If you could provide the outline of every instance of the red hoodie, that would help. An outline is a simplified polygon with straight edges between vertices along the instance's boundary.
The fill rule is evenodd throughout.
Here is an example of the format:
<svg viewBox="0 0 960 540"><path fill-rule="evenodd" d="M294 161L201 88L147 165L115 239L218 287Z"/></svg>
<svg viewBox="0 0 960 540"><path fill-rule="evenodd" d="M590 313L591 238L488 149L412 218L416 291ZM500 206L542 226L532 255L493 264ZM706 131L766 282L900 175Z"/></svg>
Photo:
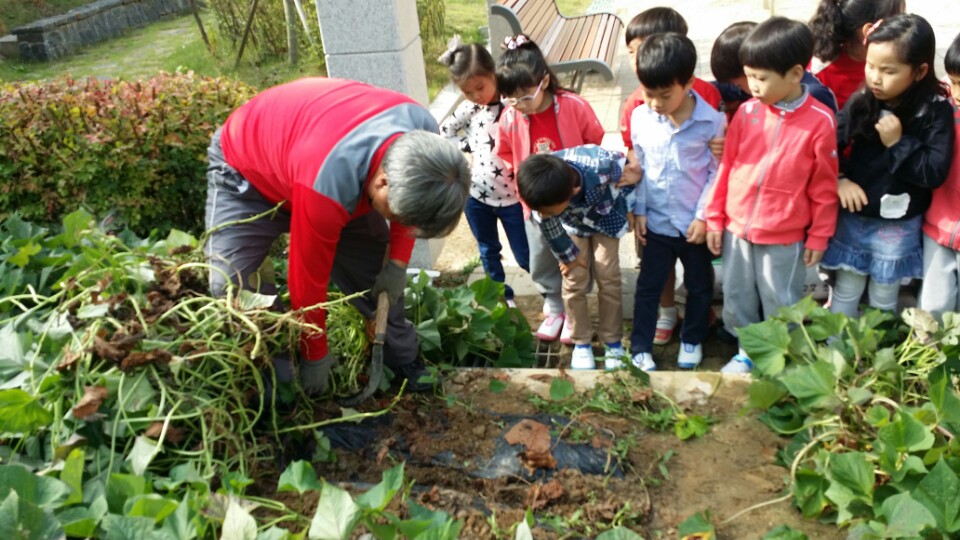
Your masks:
<svg viewBox="0 0 960 540"><path fill-rule="evenodd" d="M960 110L954 102L954 125L957 136L954 141L953 158L947 178L944 184L933 192L931 205L925 214L923 228L924 233L939 244L960 251L960 199Z"/></svg>
<svg viewBox="0 0 960 540"><path fill-rule="evenodd" d="M242 175L268 200L275 203L285 201L284 208L291 212L288 281L293 309L309 307L326 301L328 284L341 231L351 219L372 211L366 191L368 182L378 169L386 149L399 135L417 129L438 132L437 123L427 110L405 95L352 81L322 78L306 78L271 88L257 95L232 113L223 126L221 143L226 161ZM391 223L389 258L408 262L415 240L407 228L397 223ZM301 350L306 360L319 360L328 353L325 334L312 334L302 339ZM316 309L306 312L306 321L325 328L325 310Z"/></svg>
<svg viewBox="0 0 960 540"><path fill-rule="evenodd" d="M620 122L620 127L622 138L627 149L632 149L631 130L630 124L633 111L639 106L645 103L642 94L642 87L638 87L627 99L623 107ZM695 78L692 88L700 97L714 109L719 110L722 100L720 93L714 85L699 78Z"/></svg>
<svg viewBox="0 0 960 540"><path fill-rule="evenodd" d="M807 94L803 102L793 111L764 104L755 98L744 102L728 128L724 153L706 212L708 231L718 232L728 229L731 233L756 244L786 244L803 241L808 249L823 251L834 233L838 212L837 178L838 170L836 124L833 112Z"/></svg>

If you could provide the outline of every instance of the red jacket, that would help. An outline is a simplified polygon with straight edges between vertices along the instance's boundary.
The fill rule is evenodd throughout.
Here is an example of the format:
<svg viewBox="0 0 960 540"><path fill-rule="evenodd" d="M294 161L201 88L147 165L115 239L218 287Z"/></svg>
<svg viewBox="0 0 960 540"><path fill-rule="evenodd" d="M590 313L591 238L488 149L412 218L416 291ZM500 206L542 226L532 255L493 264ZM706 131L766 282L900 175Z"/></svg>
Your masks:
<svg viewBox="0 0 960 540"><path fill-rule="evenodd" d="M834 233L838 212L837 178L838 170L836 124L833 112L808 94L802 103L793 111L765 105L755 98L744 102L728 128L724 153L706 211L708 231L720 232L727 228L731 233L756 244L785 244L803 241L809 250L825 250L829 239Z"/></svg>
<svg viewBox="0 0 960 540"><path fill-rule="evenodd" d="M285 201L284 208L291 213L288 281L293 309L301 309L326 301L328 284L341 231L351 219L372 211L366 193L367 183L378 169L386 149L400 134L417 129L438 132L437 123L428 111L407 96L353 81L322 78L306 78L271 88L257 95L232 113L223 126L221 143L226 161L248 180L267 200L277 203ZM407 228L397 223L391 223L389 258L408 262L415 240ZM304 336L301 347L304 358L317 361L328 353L325 334ZM306 312L306 321L325 328L325 310L317 309Z"/></svg>
<svg viewBox="0 0 960 540"><path fill-rule="evenodd" d="M642 96L642 87L638 87L627 99L623 107L620 122L620 127L622 138L627 149L632 149L631 133L630 129L631 117L634 109L643 104L644 100ZM722 102L721 94L713 84L695 77L692 88L706 103L710 104L712 108L719 110Z"/></svg>
<svg viewBox="0 0 960 540"><path fill-rule="evenodd" d="M554 96L553 109L556 115L559 134L561 138L561 149L587 144L600 145L605 131L591 106L580 95L560 89ZM510 106L502 115L499 122L497 153L511 172L515 172L519 166L530 154L531 146L528 117Z"/></svg>
<svg viewBox="0 0 960 540"><path fill-rule="evenodd" d="M931 204L925 214L923 228L924 233L939 244L954 250L960 250L960 194L960 110L954 102L954 125L957 136L954 141L953 152L954 157L945 183L934 191Z"/></svg>
<svg viewBox="0 0 960 540"><path fill-rule="evenodd" d="M866 62L852 59L844 50L840 54L836 59L814 75L825 86L832 90L837 101L838 110L842 110L846 102L853 93L864 83L865 77L864 71Z"/></svg>

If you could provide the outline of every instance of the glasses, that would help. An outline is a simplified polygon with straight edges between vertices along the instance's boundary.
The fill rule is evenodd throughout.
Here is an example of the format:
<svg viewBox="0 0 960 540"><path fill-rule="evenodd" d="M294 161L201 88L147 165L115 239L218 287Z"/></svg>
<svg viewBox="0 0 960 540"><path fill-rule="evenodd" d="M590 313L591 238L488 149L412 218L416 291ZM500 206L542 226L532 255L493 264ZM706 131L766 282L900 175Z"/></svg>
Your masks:
<svg viewBox="0 0 960 540"><path fill-rule="evenodd" d="M533 102L537 97L541 91L545 79L541 81L534 93L529 95L523 96L519 98L510 98L508 97L504 99L508 104L515 107L520 104L528 104Z"/></svg>

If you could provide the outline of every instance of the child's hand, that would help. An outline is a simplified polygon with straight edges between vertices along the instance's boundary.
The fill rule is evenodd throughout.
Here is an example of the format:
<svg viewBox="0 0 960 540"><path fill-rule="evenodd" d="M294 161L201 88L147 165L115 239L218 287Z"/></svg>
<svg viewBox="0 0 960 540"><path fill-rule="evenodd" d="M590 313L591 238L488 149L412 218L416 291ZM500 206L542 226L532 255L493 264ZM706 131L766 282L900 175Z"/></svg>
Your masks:
<svg viewBox="0 0 960 540"><path fill-rule="evenodd" d="M695 244L701 244L705 242L706 238L706 223L702 220L694 219L691 223L686 232L687 239L688 243Z"/></svg>
<svg viewBox="0 0 960 540"><path fill-rule="evenodd" d="M578 267L586 269L588 268L587 259L583 251L571 262L559 262L560 269L563 276L568 276Z"/></svg>
<svg viewBox="0 0 960 540"><path fill-rule="evenodd" d="M863 189L856 183L846 178L840 178L838 182L838 193L841 206L851 212L859 212L862 208L868 204L868 199Z"/></svg>
<svg viewBox="0 0 960 540"><path fill-rule="evenodd" d="M706 234L706 240L707 246L711 253L717 256L721 256L722 246L722 232L716 231L708 231Z"/></svg>
<svg viewBox="0 0 960 540"><path fill-rule="evenodd" d="M886 147L890 147L896 144L902 138L902 125L899 119L896 115L891 113L887 114L882 114L875 127L880 137L881 141Z"/></svg>
<svg viewBox="0 0 960 540"><path fill-rule="evenodd" d="M642 246L646 246L647 243L646 239L647 229L647 217L644 215L635 216L634 223L634 233L638 242Z"/></svg>
<svg viewBox="0 0 960 540"><path fill-rule="evenodd" d="M725 137L717 137L709 140L709 147L712 154L718 159L722 159L722 156L725 144Z"/></svg>
<svg viewBox="0 0 960 540"><path fill-rule="evenodd" d="M632 158L628 157L619 181L614 185L619 188L637 184L641 181L643 173L641 165Z"/></svg>
<svg viewBox="0 0 960 540"><path fill-rule="evenodd" d="M628 212L626 216L629 231L633 231L634 230L635 222L635 216L632 212Z"/></svg>
<svg viewBox="0 0 960 540"><path fill-rule="evenodd" d="M818 250L804 249L804 263L807 267L811 267L817 265L821 260L823 256L824 252L823 250Z"/></svg>

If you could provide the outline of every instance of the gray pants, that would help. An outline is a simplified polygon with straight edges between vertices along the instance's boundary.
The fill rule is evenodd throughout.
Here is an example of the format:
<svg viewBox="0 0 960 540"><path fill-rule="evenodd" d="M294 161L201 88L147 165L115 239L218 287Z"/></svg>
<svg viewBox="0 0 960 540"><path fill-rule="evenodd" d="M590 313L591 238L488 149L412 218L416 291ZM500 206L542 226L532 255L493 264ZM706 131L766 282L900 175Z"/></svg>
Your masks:
<svg viewBox="0 0 960 540"><path fill-rule="evenodd" d="M544 296L549 311L554 314L564 313L564 308L562 296L562 276L558 261L549 248L549 244L543 235L539 223L531 217L525 221L525 228L529 249L529 266L531 278L540 294Z"/></svg>
<svg viewBox="0 0 960 540"><path fill-rule="evenodd" d="M250 223L233 224L210 235L205 251L214 269L209 276L212 294L223 294L228 279L248 290L258 291L263 294L277 294L275 284L257 282L257 272L277 238L290 230L290 214L282 210L272 216L259 219ZM389 241L389 228L384 218L374 211L351 220L341 232L330 278L347 295L370 288L383 266ZM241 175L225 162L220 143L220 130L214 134L208 151L209 163L207 171L208 190L206 205L206 226L208 230L219 225L249 218L274 208L275 204L268 201ZM419 350L415 329L404 317L403 303L399 302L390 309L383 361L390 367L398 367L414 362L417 358ZM373 318L376 304L366 296L353 303L366 318Z"/></svg>
<svg viewBox="0 0 960 540"><path fill-rule="evenodd" d="M889 284L880 283L867 275L845 269L837 269L836 278L831 297L830 309L831 313L842 313L851 319L860 316L859 307L865 290L867 290L869 306L878 309L889 311L893 311L897 308L900 286L900 281Z"/></svg>
<svg viewBox="0 0 960 540"><path fill-rule="evenodd" d="M802 298L806 269L803 263L804 246L802 242L784 245L765 245L755 244L724 231L723 238L723 322L726 330L735 335L738 328L762 321L761 313L768 318L776 314L780 307L793 305Z"/></svg>
<svg viewBox="0 0 960 540"><path fill-rule="evenodd" d="M947 312L956 312L960 307L960 285L958 285L958 273L960 273L960 252L941 245L924 234L923 239L924 278L919 298L919 307L933 314L937 319L942 321L942 315Z"/></svg>

